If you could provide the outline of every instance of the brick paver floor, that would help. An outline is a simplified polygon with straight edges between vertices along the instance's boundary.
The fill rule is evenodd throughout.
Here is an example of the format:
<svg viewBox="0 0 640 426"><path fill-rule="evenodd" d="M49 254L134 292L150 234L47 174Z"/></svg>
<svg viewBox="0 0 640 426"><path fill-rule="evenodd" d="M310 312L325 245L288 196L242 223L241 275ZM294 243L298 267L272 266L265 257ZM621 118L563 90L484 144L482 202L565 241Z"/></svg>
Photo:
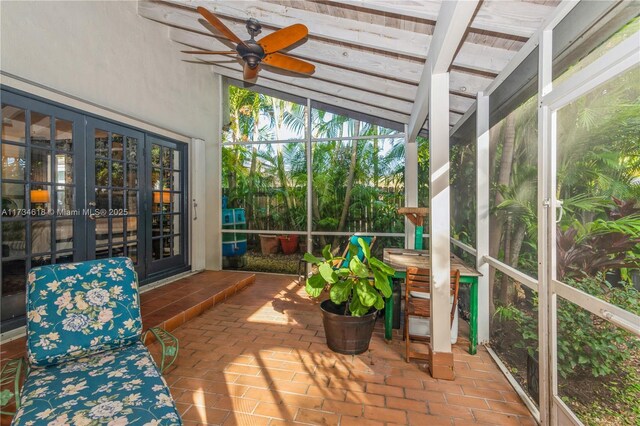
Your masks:
<svg viewBox="0 0 640 426"><path fill-rule="evenodd" d="M456 381L432 380L423 364L404 362L402 340L397 338L390 344L384 343L381 320L379 320L368 353L357 356L346 356L333 353L326 347L319 308L289 276L257 274L255 283L232 297L174 330L181 343L179 361L165 375L186 425L204 424L245 425L315 424L332 425L462 425L473 424L496 425L535 425L534 419L483 348L474 356L468 355L465 342L454 346Z"/></svg>

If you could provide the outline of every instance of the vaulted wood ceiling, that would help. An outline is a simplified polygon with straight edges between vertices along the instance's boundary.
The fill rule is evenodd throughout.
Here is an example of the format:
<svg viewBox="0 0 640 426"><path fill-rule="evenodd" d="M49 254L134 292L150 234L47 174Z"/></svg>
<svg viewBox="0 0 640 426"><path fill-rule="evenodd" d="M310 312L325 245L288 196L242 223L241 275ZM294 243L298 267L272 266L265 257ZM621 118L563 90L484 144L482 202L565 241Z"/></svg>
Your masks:
<svg viewBox="0 0 640 426"><path fill-rule="evenodd" d="M408 124L418 96L418 88L442 5L440 0L413 1L407 0L278 0L238 1L171 0L167 1L138 1L138 15L168 26L169 38L176 43L176 49L194 48L212 50L224 50L235 47L224 38L209 31L200 23L196 7L204 6L222 19L229 28L241 37L246 36L245 20L255 17L263 26L261 37L293 23L302 23L309 28L309 38L290 50L290 54L316 64L316 72L310 77L284 73L262 72L257 84L288 93L397 122ZM551 14L560 1L554 0L497 1L485 0L479 4L454 55L450 68L450 126L454 125L472 105L477 93L487 88L517 52ZM242 69L237 60L185 54L185 60L207 61L218 74L242 80Z"/></svg>

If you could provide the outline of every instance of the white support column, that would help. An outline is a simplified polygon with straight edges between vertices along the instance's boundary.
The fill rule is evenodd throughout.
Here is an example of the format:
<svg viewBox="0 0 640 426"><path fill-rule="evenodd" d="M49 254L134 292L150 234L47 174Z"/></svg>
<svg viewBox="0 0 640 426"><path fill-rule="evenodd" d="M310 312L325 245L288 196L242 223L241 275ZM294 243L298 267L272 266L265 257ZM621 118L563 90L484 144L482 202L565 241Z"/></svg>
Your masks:
<svg viewBox="0 0 640 426"><path fill-rule="evenodd" d="M553 179L551 175L554 170L551 145L552 141L552 124L550 108L541 104L541 98L552 90L552 29L546 29L540 34L538 73L538 190L537 194L538 214L538 275L539 287L538 328L539 374L540 422L543 426L557 424L554 418L552 407L552 396L556 387L555 374L551 374L552 367L555 363L555 351L553 347L556 343L554 338L555 318L553 295L551 288L552 271L549 263L552 246L556 242L551 240L549 233L552 226L551 198L554 198Z"/></svg>
<svg viewBox="0 0 640 426"><path fill-rule="evenodd" d="M227 95L225 86L220 75L216 75L218 94L221 101L220 113L217 119L216 133L210 136L211 140L205 144L205 196L204 209L199 209L205 224L205 268L211 270L222 270L222 211L221 207L222 187L222 160L221 131L226 103Z"/></svg>
<svg viewBox="0 0 640 426"><path fill-rule="evenodd" d="M192 139L189 147L190 151L190 185L191 189L190 194L190 231L191 241L190 254L192 271L200 271L205 269L205 252L206 248L205 229L205 217L204 213L206 194L206 182L202 179L198 179L198 176L204 176L206 168L205 143L203 139Z"/></svg>
<svg viewBox="0 0 640 426"><path fill-rule="evenodd" d="M477 166L476 172L477 182L476 199L477 203L476 216L476 248L477 252L476 261L476 268L482 275L478 280L478 321L477 325L478 335L478 343L486 343L490 336L490 314L489 310L490 300L489 266L483 259L484 255L489 255L490 191L490 157L489 108L489 96L485 96L483 92L477 94L476 127L477 146L476 144Z"/></svg>
<svg viewBox="0 0 640 426"><path fill-rule="evenodd" d="M449 155L449 127L448 123L449 99L449 73L432 74L429 69L429 115L430 161L429 201L430 213L429 226L430 230L431 278L431 334L430 369L433 377L452 380L454 376L453 367L453 355L451 351L450 296L450 198L449 175L450 164Z"/></svg>
<svg viewBox="0 0 640 426"><path fill-rule="evenodd" d="M307 97L306 138L306 143L305 150L307 166L306 168L307 172L307 232L306 236L307 246L307 252L312 252L312 248L313 241L311 233L313 228L312 226L313 218L313 181L312 152L311 139L312 127L311 104L311 100ZM310 273L311 265L307 264L306 274Z"/></svg>
<svg viewBox="0 0 640 426"><path fill-rule="evenodd" d="M405 207L418 207L418 146L416 140L410 140L408 134L408 126L404 125L404 131L405 135L404 139L405 151ZM415 226L405 215L405 248L411 249L415 249Z"/></svg>

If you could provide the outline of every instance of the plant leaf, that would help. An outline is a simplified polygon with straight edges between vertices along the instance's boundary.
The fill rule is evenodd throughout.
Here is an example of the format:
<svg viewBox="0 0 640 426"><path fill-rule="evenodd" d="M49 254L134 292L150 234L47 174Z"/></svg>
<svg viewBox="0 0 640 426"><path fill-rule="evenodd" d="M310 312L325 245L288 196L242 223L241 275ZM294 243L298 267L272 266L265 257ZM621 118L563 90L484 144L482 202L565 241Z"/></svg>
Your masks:
<svg viewBox="0 0 640 426"><path fill-rule="evenodd" d="M325 280L319 274L315 274L310 277L306 280L305 289L308 294L313 297L318 297L322 292L326 284Z"/></svg>
<svg viewBox="0 0 640 426"><path fill-rule="evenodd" d="M374 276L375 280L374 283L375 287L379 290L386 299L392 295L392 289L389 283L388 275L383 272L379 270L374 270Z"/></svg>
<svg viewBox="0 0 640 426"><path fill-rule="evenodd" d="M369 276L369 268L364 264L356 257L353 257L350 261L349 266L350 270L356 275L361 278L368 278Z"/></svg>
<svg viewBox="0 0 640 426"><path fill-rule="evenodd" d="M337 281L337 275L334 270L329 263L322 263L319 267L320 276L328 283L333 284Z"/></svg>
<svg viewBox="0 0 640 426"><path fill-rule="evenodd" d="M361 304L359 297L353 297L349 305L349 309L352 315L358 317L362 316L367 313L369 308L366 307Z"/></svg>
<svg viewBox="0 0 640 426"><path fill-rule="evenodd" d="M374 305L378 297L378 294L368 282L369 281L364 279L359 281L356 285L356 291L362 305L366 307L370 307Z"/></svg>
<svg viewBox="0 0 640 426"><path fill-rule="evenodd" d="M336 283L331 287L330 292L330 297L333 303L338 304L344 303L348 298L351 293L352 289L353 281L348 280L346 281L340 281Z"/></svg>
<svg viewBox="0 0 640 426"><path fill-rule="evenodd" d="M363 251L364 255L367 260L369 260L371 255L370 250L369 244L362 238L358 237L358 242Z"/></svg>
<svg viewBox="0 0 640 426"><path fill-rule="evenodd" d="M314 264L318 264L324 261L322 258L319 258L315 256L310 253L305 253L303 257L303 258L306 262Z"/></svg>
<svg viewBox="0 0 640 426"><path fill-rule="evenodd" d="M324 258L328 261L332 259L331 248L330 244L328 244L323 248L322 253Z"/></svg>
<svg viewBox="0 0 640 426"><path fill-rule="evenodd" d="M395 274L395 270L390 266L385 263L374 257L369 258L369 262L372 268L381 270L383 272L388 275L394 276L393 275Z"/></svg>

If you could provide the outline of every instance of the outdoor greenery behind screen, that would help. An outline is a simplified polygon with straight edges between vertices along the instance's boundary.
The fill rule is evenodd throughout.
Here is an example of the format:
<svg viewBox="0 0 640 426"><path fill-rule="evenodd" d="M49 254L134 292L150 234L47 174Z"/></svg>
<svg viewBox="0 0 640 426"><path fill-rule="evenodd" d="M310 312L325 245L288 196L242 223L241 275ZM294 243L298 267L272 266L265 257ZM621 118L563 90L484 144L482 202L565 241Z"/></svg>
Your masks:
<svg viewBox="0 0 640 426"><path fill-rule="evenodd" d="M556 227L557 279L640 316L640 68L635 68L605 83L557 112L557 153L556 198L564 204ZM223 192L228 198L230 207L246 208L248 230L307 231L306 107L235 87L229 88L231 122L223 146ZM312 230L334 232L404 232L404 222L395 210L404 204L404 139L394 138L391 130L315 109L311 110L312 137L324 140L312 142ZM559 395L586 425L640 424L640 344L636 337L559 297L557 311ZM491 194L490 255L534 278L538 276L537 162L538 140L537 95L520 105L490 130ZM491 296L491 346L528 393L537 401L538 293L491 268L489 277ZM451 146L451 228L454 237L474 247L476 239L476 167L475 134ZM258 237L249 234L249 269L293 273L306 247L302 243L297 254L288 257L283 255L261 256ZM555 85L640 28L637 18L555 81ZM419 206L428 206L428 140L418 138L418 182ZM313 236L315 254L329 242L337 249L348 241L346 236ZM374 252L385 247L404 247L403 237L378 239ZM331 137L389 135L383 139L335 141ZM269 144L268 140L292 140L300 142ZM247 141L266 141L248 145Z"/></svg>

